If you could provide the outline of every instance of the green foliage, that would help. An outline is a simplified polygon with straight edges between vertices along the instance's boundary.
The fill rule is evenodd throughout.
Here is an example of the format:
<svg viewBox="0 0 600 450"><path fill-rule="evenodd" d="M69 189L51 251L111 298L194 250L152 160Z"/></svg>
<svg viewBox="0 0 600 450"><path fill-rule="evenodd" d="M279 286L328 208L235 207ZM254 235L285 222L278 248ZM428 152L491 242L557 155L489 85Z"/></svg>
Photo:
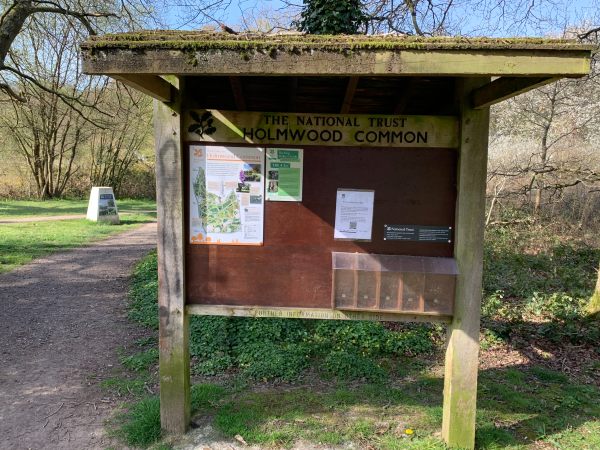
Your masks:
<svg viewBox="0 0 600 450"><path fill-rule="evenodd" d="M221 398L227 394L226 389L221 386L210 384L198 384L191 387L191 409L193 413L195 413L201 410L210 409L215 407Z"/></svg>
<svg viewBox="0 0 600 450"><path fill-rule="evenodd" d="M345 447L395 449L445 449L444 443L434 437L440 426L443 381L435 368L435 374L412 369L405 382L393 387L387 383L359 385L322 390L311 388L262 390L258 393L247 390L222 397L214 409L215 427L228 436L242 435L248 443L273 447L292 447L299 439L313 443ZM600 412L600 389L571 383L559 373L534 366L530 368L495 369L483 371L480 378L478 398L480 406L477 416L477 448L485 449L553 447L579 449L594 448L599 439L596 432L600 427L597 417ZM403 432L407 428L413 429L414 433L411 438ZM542 441L533 443L538 437Z"/></svg>
<svg viewBox="0 0 600 450"><path fill-rule="evenodd" d="M119 418L120 424L116 433L125 443L131 446L146 448L157 441L161 438L160 409L160 401L158 396L149 396L130 404L126 413L122 414ZM191 408L193 414L203 410L213 409L218 406L219 400L228 393L223 387L210 384L200 384L192 386L191 393ZM160 446L152 448L162 448Z"/></svg>
<svg viewBox="0 0 600 450"><path fill-rule="evenodd" d="M311 34L323 34L327 35L346 34L357 34L362 25L366 22L366 15L364 14L360 0L304 0L300 21L296 24L299 30Z"/></svg>
<svg viewBox="0 0 600 450"><path fill-rule="evenodd" d="M136 265L131 281L131 286L129 294L129 299L128 316L130 320L152 329L158 330L158 305L157 300L158 290L157 267L157 257L156 250Z"/></svg>
<svg viewBox="0 0 600 450"><path fill-rule="evenodd" d="M505 338L497 332L493 330L485 329L481 334L480 346L482 350L487 350L494 347L501 345L505 342Z"/></svg>
<svg viewBox="0 0 600 450"><path fill-rule="evenodd" d="M237 363L242 370L242 374L250 378L266 380L278 379L285 380L295 380L299 375L309 364L308 353L308 349L301 345L291 343L276 345L268 342L259 342L243 346L240 350L237 359Z"/></svg>
<svg viewBox="0 0 600 450"><path fill-rule="evenodd" d="M151 396L143 399L133 404L123 418L123 423L120 428L118 434L129 446L146 447L155 442L161 437L160 414L160 402L158 396Z"/></svg>
<svg viewBox="0 0 600 450"><path fill-rule="evenodd" d="M502 292L505 297L528 298L535 292L564 292L574 296L588 296L595 280L593 274L600 259L600 249L576 243L562 243L556 238L548 237L544 229L532 226L523 229L503 227L494 228L487 230L484 251L484 289L487 293Z"/></svg>
<svg viewBox="0 0 600 450"><path fill-rule="evenodd" d="M559 238L534 224L521 227L505 227L493 228L487 231L484 256L484 297L482 308L484 327L497 338L505 340L516 334L524 337L545 340L555 345L563 343L592 345L600 339L600 329L587 315L586 304L596 279L596 269L600 255L600 250L577 242L562 243ZM487 345L485 338L482 345Z"/></svg>
<svg viewBox="0 0 600 450"><path fill-rule="evenodd" d="M158 356L159 356L157 348L151 348L146 350L132 355L120 357L120 361L123 366L130 370L138 372L150 369L150 367L158 362Z"/></svg>
<svg viewBox="0 0 600 450"><path fill-rule="evenodd" d="M373 360L358 353L341 350L334 350L325 357L322 366L325 373L341 380L354 380L361 379L373 382L383 381L387 375L386 371L380 366L376 364Z"/></svg>
<svg viewBox="0 0 600 450"><path fill-rule="evenodd" d="M439 330L432 326L416 325L405 325L401 331L391 331L381 324L373 322L318 321L290 319L265 319L212 317L207 316L191 318L190 352L195 361L193 372L205 375L215 375L229 368L239 369L241 374L249 378L269 380L273 379L292 380L299 377L311 364L320 365L331 353L335 354L326 373L330 376L345 378L346 374L341 369L337 370L334 362L340 358L337 352L344 350L360 357L348 360L348 364L357 364L356 372L360 373L369 358L376 360L388 356L415 355L433 352L436 346ZM372 367L379 367L376 361L371 361ZM375 378L383 368L374 371Z"/></svg>

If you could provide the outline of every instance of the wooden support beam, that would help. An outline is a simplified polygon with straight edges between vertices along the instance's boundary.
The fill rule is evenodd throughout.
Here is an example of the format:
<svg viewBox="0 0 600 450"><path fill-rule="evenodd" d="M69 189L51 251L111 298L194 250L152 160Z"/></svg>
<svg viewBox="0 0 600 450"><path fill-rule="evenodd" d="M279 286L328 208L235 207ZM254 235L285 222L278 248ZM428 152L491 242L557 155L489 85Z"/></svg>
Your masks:
<svg viewBox="0 0 600 450"><path fill-rule="evenodd" d="M236 107L237 110L242 111L246 111L246 104L241 81L240 77L236 76L230 76L229 78L232 91Z"/></svg>
<svg viewBox="0 0 600 450"><path fill-rule="evenodd" d="M289 94L288 107L288 111L293 112L297 111L297 103L298 81L298 77L290 77L289 82Z"/></svg>
<svg viewBox="0 0 600 450"><path fill-rule="evenodd" d="M430 50L408 49L400 51L378 50L357 51L349 54L318 49L299 55L295 52L280 51L275 59L266 52L244 52L245 58L240 57L242 51L235 49L186 51L174 48L149 46L144 52L134 52L120 48L90 49L83 48L83 67L85 73L115 75L135 73L155 74L204 75L326 76L370 76L385 75L422 76L458 76L462 77L497 76L577 77L588 74L590 67L590 49L561 51L517 49L493 50ZM201 60L202 64L189 63L192 58Z"/></svg>
<svg viewBox="0 0 600 450"><path fill-rule="evenodd" d="M188 430L190 419L189 317L185 309L184 218L184 189L181 102L181 97L177 96L173 103L167 104L158 101L154 101L154 114L156 158L158 243L158 260L159 346L159 371L160 393L161 427L167 432L181 434ZM180 80L179 90L183 91L183 80Z"/></svg>
<svg viewBox="0 0 600 450"><path fill-rule="evenodd" d="M558 78L552 77L500 77L489 83L474 90L471 94L471 106L475 109L479 109L488 107L494 104L536 88L558 80Z"/></svg>
<svg viewBox="0 0 600 450"><path fill-rule="evenodd" d="M451 323L451 316L435 313L427 313L413 314L404 312L399 314L382 311L361 311L342 310L327 308L308 308L274 307L231 306L188 304L186 308L188 315L210 315L240 317L292 318L301 319L332 320L360 320L406 322L420 322Z"/></svg>
<svg viewBox="0 0 600 450"><path fill-rule="evenodd" d="M411 96L411 92L413 88L415 83L413 78L407 78L403 83L396 95L395 99L394 114L398 115L403 114Z"/></svg>
<svg viewBox="0 0 600 450"><path fill-rule="evenodd" d="M359 80L359 76L353 76L349 77L343 101L340 112L340 114L348 114L350 110Z"/></svg>
<svg viewBox="0 0 600 450"><path fill-rule="evenodd" d="M156 75L140 74L118 74L111 77L117 80L162 102L170 102L173 96L172 90L175 88L162 78Z"/></svg>
<svg viewBox="0 0 600 450"><path fill-rule="evenodd" d="M445 365L442 437L450 447L473 449L475 441L475 427L481 298L482 293L483 246L489 115L489 108L477 110L471 109L469 93L488 82L489 78L462 79L457 87L461 106L459 159L458 164L458 191L457 200L454 255L457 262L459 274L457 278L453 320L449 327Z"/></svg>

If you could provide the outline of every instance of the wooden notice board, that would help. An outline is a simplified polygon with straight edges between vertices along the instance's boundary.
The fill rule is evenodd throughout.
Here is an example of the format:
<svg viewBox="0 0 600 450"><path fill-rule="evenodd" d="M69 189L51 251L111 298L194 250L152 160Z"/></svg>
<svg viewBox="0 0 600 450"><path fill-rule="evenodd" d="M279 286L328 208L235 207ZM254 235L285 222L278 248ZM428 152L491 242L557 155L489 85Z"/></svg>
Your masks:
<svg viewBox="0 0 600 450"><path fill-rule="evenodd" d="M390 224L410 224L426 226L453 227L455 219L457 154L454 148L420 148L304 146L303 194L301 202L265 202L264 217L264 243L260 246L191 245L188 232L186 250L186 287L188 304L215 305L314 308L331 308L332 288L332 252L352 252L377 254L453 257L453 231L449 242L428 242L384 240L384 226ZM370 242L362 242L334 240L336 193L339 188L371 190L375 192L372 238ZM190 185L189 171L186 167L186 219L189 224ZM185 153L189 155L189 141Z"/></svg>

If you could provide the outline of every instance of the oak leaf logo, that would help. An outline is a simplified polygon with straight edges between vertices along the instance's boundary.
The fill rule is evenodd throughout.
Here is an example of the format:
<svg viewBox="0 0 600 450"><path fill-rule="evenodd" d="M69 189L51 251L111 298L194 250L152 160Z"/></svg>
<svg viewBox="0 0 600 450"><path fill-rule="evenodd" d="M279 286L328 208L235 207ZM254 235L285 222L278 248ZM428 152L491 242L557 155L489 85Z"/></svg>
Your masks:
<svg viewBox="0 0 600 450"><path fill-rule="evenodd" d="M200 137L209 136L216 132L216 128L214 125L214 118L210 111L205 111L201 116L195 111L190 111L190 116L194 122L188 127L188 132L198 134Z"/></svg>

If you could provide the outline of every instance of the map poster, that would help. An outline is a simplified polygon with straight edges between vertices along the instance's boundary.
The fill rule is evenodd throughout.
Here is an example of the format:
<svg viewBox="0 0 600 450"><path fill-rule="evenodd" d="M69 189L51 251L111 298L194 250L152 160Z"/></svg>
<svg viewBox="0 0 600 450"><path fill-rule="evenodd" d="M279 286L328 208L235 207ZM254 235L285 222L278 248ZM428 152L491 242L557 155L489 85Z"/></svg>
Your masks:
<svg viewBox="0 0 600 450"><path fill-rule="evenodd" d="M195 244L249 245L263 245L264 208L264 152L262 148L249 147L190 145L190 243Z"/></svg>
<svg viewBox="0 0 600 450"><path fill-rule="evenodd" d="M271 148L267 150L267 182L266 199L270 201L287 201L298 202L302 201L303 158L303 149L296 149Z"/></svg>
<svg viewBox="0 0 600 450"><path fill-rule="evenodd" d="M334 239L351 240L360 240L371 241L372 229L375 191L371 190L338 189L337 193L334 235Z"/></svg>

